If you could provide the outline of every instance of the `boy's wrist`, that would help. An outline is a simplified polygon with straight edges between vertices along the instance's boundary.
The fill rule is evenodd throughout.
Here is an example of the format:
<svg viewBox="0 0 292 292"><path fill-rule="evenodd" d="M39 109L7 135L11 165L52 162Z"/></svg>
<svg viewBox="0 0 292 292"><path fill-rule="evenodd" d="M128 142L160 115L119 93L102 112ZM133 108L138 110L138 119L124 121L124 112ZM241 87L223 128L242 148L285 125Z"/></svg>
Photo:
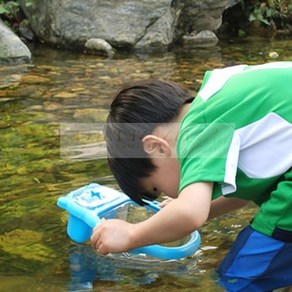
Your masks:
<svg viewBox="0 0 292 292"><path fill-rule="evenodd" d="M145 233L143 233L141 226L141 224L137 223L136 224L132 224L130 225L129 238L129 246L130 250L140 247L152 244L152 242L149 242L145 237Z"/></svg>

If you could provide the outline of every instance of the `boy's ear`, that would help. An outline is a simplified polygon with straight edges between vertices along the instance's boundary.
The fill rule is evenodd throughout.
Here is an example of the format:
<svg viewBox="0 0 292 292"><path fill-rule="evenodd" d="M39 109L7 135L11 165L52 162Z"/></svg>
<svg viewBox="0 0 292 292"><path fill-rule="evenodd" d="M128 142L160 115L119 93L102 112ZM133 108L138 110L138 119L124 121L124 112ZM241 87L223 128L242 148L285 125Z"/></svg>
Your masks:
<svg viewBox="0 0 292 292"><path fill-rule="evenodd" d="M152 135L147 135L142 139L144 150L146 153L152 156L156 157L160 157L160 158L164 157L168 157L171 153L171 149L169 143L165 140L157 136L150 134Z"/></svg>

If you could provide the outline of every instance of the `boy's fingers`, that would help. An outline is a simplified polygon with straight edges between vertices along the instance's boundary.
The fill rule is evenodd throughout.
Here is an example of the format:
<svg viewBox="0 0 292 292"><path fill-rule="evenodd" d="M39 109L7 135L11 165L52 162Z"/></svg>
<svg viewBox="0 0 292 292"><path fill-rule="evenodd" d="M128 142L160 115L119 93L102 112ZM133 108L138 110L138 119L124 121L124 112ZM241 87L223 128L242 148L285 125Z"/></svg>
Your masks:
<svg viewBox="0 0 292 292"><path fill-rule="evenodd" d="M159 204L159 207L163 208L164 207L173 200L172 198L168 198L164 200Z"/></svg>
<svg viewBox="0 0 292 292"><path fill-rule="evenodd" d="M105 250L103 245L101 244L98 250L99 253L103 255L109 254L107 253L109 252Z"/></svg>
<svg viewBox="0 0 292 292"><path fill-rule="evenodd" d="M100 223L96 224L96 225L93 229L93 230L92 234L90 238L91 244L93 248L99 250L100 248L101 242L100 237L101 235L99 229L101 228L102 224L106 222L106 219L104 218L102 218Z"/></svg>
<svg viewBox="0 0 292 292"><path fill-rule="evenodd" d="M97 242L94 237L91 237L90 240L91 241L91 245L95 250L96 248L96 244Z"/></svg>
<svg viewBox="0 0 292 292"><path fill-rule="evenodd" d="M92 234L90 238L91 244L93 248L96 248L96 245L100 237L100 233L96 230L98 229L94 229Z"/></svg>
<svg viewBox="0 0 292 292"><path fill-rule="evenodd" d="M106 219L104 218L102 218L99 223L97 223L93 229L93 233L94 232L100 227L102 223L106 222Z"/></svg>

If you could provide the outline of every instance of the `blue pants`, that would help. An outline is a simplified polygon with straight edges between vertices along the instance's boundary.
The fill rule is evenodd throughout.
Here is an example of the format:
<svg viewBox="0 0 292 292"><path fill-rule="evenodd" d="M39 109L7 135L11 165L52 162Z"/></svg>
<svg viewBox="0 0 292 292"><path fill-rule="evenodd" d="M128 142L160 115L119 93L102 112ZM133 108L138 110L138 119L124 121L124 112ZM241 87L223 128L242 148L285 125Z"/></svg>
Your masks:
<svg viewBox="0 0 292 292"><path fill-rule="evenodd" d="M240 232L231 249L217 269L219 276L219 285L223 287L228 291L244 291L248 292L257 291L271 291L276 288L285 287L292 285L292 242L284 242L265 235L256 231L249 226Z"/></svg>

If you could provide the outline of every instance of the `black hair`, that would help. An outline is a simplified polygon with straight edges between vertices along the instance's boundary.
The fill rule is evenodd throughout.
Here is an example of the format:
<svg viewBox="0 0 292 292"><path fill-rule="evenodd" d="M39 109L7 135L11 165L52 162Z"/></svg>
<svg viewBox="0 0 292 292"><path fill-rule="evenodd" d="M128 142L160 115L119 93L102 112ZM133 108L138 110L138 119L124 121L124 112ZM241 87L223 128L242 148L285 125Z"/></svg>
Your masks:
<svg viewBox="0 0 292 292"><path fill-rule="evenodd" d="M143 192L140 184L141 178L149 177L156 167L144 151L142 140L146 135L151 134L158 124L168 123L176 119L183 105L193 99L187 90L175 83L169 81L153 80L145 80L126 85L115 94L105 128L105 136L109 166L116 180L123 192L129 196L132 200L141 205L146 204L142 199L153 200L157 198L157 194L147 193Z"/></svg>

